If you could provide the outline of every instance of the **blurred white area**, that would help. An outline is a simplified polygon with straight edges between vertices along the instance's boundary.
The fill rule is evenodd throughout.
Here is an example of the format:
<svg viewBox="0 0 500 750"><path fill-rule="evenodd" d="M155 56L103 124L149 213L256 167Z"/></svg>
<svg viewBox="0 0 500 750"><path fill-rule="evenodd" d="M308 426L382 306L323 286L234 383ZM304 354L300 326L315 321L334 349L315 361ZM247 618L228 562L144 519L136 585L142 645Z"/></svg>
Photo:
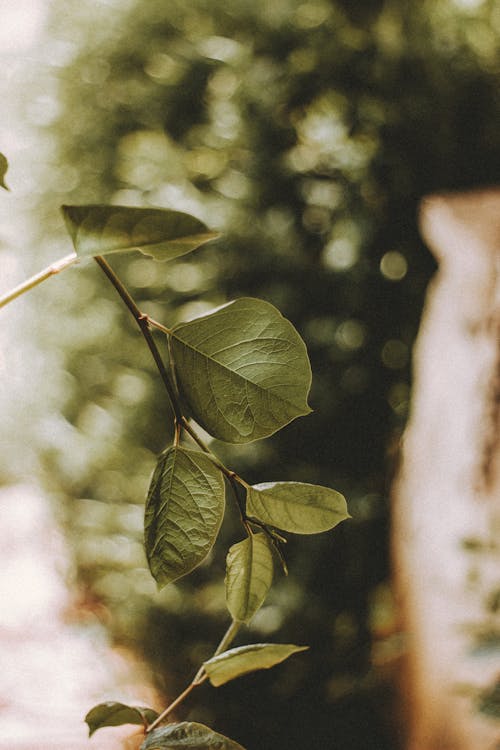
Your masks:
<svg viewBox="0 0 500 750"><path fill-rule="evenodd" d="M1 115L0 120L0 150L9 160L6 182L11 191L0 190L0 294L5 293L42 268L38 249L35 244L32 211L36 193L34 181L42 147L36 125L24 116L26 98L43 88L44 62L41 58L41 41L50 3L46 0L0 0L0 62L2 73L0 80ZM19 477L33 473L36 463L36 448L30 440L30 431L34 429L38 415L43 411L45 398L43 383L50 384L49 371L56 369L39 348L35 333L37 314L31 295L26 295L0 310L0 412L2 417L0 435L0 476Z"/></svg>
<svg viewBox="0 0 500 750"><path fill-rule="evenodd" d="M0 27L0 46L1 54L20 51L24 49L28 49L33 46L39 36L42 27L45 21L48 8L49 0L0 0L0 13L2 20Z"/></svg>
<svg viewBox="0 0 500 750"><path fill-rule="evenodd" d="M81 623L69 583L73 579L71 557L53 515L51 503L35 485L38 472L37 443L54 410L62 368L58 368L58 352L43 352L37 340L37 319L42 315L36 290L0 310L0 750L58 750L63 748L112 750L129 747L119 739L136 732L133 727L101 731L89 742L84 717L93 704L106 700L152 702L150 692L132 660L111 649L104 629L94 617L90 625ZM38 185L37 166L43 162L43 140L36 124L47 124L46 111L52 112L57 103L47 81L48 60L43 59L43 31L49 8L49 0L0 0L0 102L0 150L10 160L6 180L11 192L0 190L0 295L41 269L43 253L34 244L33 220L30 210L44 186ZM1 487L6 480L20 479L34 483ZM67 612L74 610L73 622L67 622ZM31 106L25 103L33 92Z"/></svg>
<svg viewBox="0 0 500 750"><path fill-rule="evenodd" d="M0 489L0 544L1 554L0 577L0 750L55 750L63 747L111 750L123 747L120 739L134 733L134 728L128 727L99 734L89 743L83 717L93 704L109 699L143 703L154 698L138 668L128 657L110 649L104 629L96 622L91 626L66 622L68 611L75 606L67 585L69 558L64 541L55 524L46 499L35 489L26 485Z"/></svg>

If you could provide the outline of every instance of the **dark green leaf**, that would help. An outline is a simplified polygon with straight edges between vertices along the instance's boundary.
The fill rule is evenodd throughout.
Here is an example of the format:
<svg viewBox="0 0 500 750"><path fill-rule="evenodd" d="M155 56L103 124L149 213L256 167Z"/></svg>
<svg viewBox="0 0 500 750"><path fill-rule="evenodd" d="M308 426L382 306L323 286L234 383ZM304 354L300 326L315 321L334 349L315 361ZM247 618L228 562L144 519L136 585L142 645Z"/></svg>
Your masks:
<svg viewBox="0 0 500 750"><path fill-rule="evenodd" d="M212 685L217 687L231 680L250 672L262 669L268 669L280 663L295 653L309 649L308 647L289 644L253 644L232 649L210 659L203 665Z"/></svg>
<svg viewBox="0 0 500 750"><path fill-rule="evenodd" d="M246 509L248 516L256 518L264 523L289 532L301 534L309 534L322 532L332 528L342 521L350 517L347 508L345 498L339 493L332 489L317 485L295 482L270 482L256 485L247 489L247 504Z"/></svg>
<svg viewBox="0 0 500 750"><path fill-rule="evenodd" d="M107 702L98 705L91 709L86 716L85 720L89 727L89 737L97 730L104 727L115 726L126 724L137 724L146 726L151 723L157 718L158 714L152 709L140 707L133 707L117 702Z"/></svg>
<svg viewBox="0 0 500 750"><path fill-rule="evenodd" d="M295 418L310 412L307 399L311 383L311 371L305 345L294 327L269 303L254 298L241 298L190 322L178 325L172 330L171 341L178 383L195 419L214 437L231 443L244 443L272 434Z"/></svg>
<svg viewBox="0 0 500 750"><path fill-rule="evenodd" d="M9 189L5 182L5 175L8 169L8 162L6 158L3 153L0 153L0 187L1 187L7 190Z"/></svg>
<svg viewBox="0 0 500 750"><path fill-rule="evenodd" d="M161 587L189 573L206 558L215 541L223 518L225 502L225 487L222 474L205 454L178 447L171 447L161 455L153 475L146 503L145 524L145 544L147 557L152 575Z"/></svg>
<svg viewBox="0 0 500 750"><path fill-rule="evenodd" d="M186 748L193 750L245 750L241 745L203 725L195 722L182 722L165 726L152 731L141 746L141 750L182 750Z"/></svg>
<svg viewBox="0 0 500 750"><path fill-rule="evenodd" d="M117 252L137 250L158 260L168 260L184 255L208 241L217 237L217 233L210 232L202 222L188 214L169 210L100 205L67 206L62 206L63 216L77 254L81 257L90 257Z"/></svg>
<svg viewBox="0 0 500 750"><path fill-rule="evenodd" d="M259 532L234 545L230 549L227 557L226 584L226 597L228 609L234 620L242 622L247 622L261 606L271 586L273 577L273 556L266 536Z"/></svg>

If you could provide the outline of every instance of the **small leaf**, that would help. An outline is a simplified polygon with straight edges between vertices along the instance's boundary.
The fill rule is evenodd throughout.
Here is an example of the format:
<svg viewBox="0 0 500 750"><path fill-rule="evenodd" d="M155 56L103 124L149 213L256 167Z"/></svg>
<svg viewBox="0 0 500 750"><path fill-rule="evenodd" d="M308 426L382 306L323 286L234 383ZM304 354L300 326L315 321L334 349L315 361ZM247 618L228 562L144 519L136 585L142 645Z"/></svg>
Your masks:
<svg viewBox="0 0 500 750"><path fill-rule="evenodd" d="M5 188L3 189L9 190L5 182L5 175L8 169L8 163L7 159L3 153L0 153L0 187Z"/></svg>
<svg viewBox="0 0 500 750"><path fill-rule="evenodd" d="M319 533L331 529L342 521L350 517L344 496L332 489L317 485L297 482L271 482L251 486L247 491L247 502L246 509L248 516L256 518L264 523L292 533L305 534Z"/></svg>
<svg viewBox="0 0 500 750"><path fill-rule="evenodd" d="M228 609L234 620L246 623L255 614L262 604L271 586L273 577L273 556L266 536L259 532L234 545L230 549L227 557L226 584L226 597Z"/></svg>
<svg viewBox="0 0 500 750"><path fill-rule="evenodd" d="M298 646L291 644L253 644L232 649L210 659L203 665L212 685L217 687L231 680L250 672L262 669L268 669L282 662L295 653L306 650L307 646Z"/></svg>
<svg viewBox="0 0 500 750"><path fill-rule="evenodd" d="M208 230L205 224L189 214L169 210L102 205L64 206L61 209L76 252L81 257L90 257L124 251L137 250L158 260L169 260L186 254L219 235Z"/></svg>
<svg viewBox="0 0 500 750"><path fill-rule="evenodd" d="M152 575L161 587L189 573L206 558L216 539L223 518L225 503L225 488L223 476L208 457L202 453L177 447L171 447L161 455L153 475L146 503L145 520L145 540L146 554Z"/></svg>
<svg viewBox="0 0 500 750"><path fill-rule="evenodd" d="M140 750L182 750L186 748L193 750L245 750L240 744L226 737L199 723L193 722L182 722L169 725L153 730L142 744Z"/></svg>
<svg viewBox="0 0 500 750"><path fill-rule="evenodd" d="M171 342L178 383L196 421L214 437L232 443L244 443L270 435L297 417L311 412L306 400L311 384L311 371L305 344L291 323L271 304L258 299L241 298L196 319L176 326L171 333Z"/></svg>
<svg viewBox="0 0 500 750"><path fill-rule="evenodd" d="M133 707L117 702L107 702L98 705L91 709L85 717L85 721L89 727L89 737L98 729L110 726L117 726L125 724L137 724L146 726L154 721L158 715L153 709L140 707Z"/></svg>

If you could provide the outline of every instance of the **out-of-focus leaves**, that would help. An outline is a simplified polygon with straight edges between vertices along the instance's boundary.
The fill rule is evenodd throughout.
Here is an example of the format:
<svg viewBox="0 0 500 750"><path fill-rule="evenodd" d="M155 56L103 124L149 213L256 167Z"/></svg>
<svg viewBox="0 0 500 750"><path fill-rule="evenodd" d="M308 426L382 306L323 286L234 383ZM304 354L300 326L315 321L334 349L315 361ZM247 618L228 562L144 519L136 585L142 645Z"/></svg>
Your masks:
<svg viewBox="0 0 500 750"><path fill-rule="evenodd" d="M141 746L141 750L180 750L186 748L193 750L245 750L241 745L204 725L196 722L182 722L165 726L152 731Z"/></svg>
<svg viewBox="0 0 500 750"><path fill-rule="evenodd" d="M488 716L498 719L500 719L500 678L494 685L481 692L478 702L478 708L480 712Z"/></svg>
<svg viewBox="0 0 500 750"><path fill-rule="evenodd" d="M5 182L5 175L8 169L8 161L4 154L0 152L0 187L1 187L7 190L9 189Z"/></svg>
<svg viewBox="0 0 500 750"><path fill-rule="evenodd" d="M254 517L267 524L289 532L300 534L309 534L318 533L329 530L342 521L350 517L345 498L335 490L321 486L298 482L271 482L255 485L248 488L246 509L249 516Z"/></svg>
<svg viewBox="0 0 500 750"><path fill-rule="evenodd" d="M62 210L65 222L77 254L81 257L90 257L125 251L137 250L158 260L170 260L188 253L208 241L217 237L217 233L209 231L205 224L191 215L177 211L119 206L95 205L74 206L62 205Z"/></svg>
<svg viewBox="0 0 500 750"><path fill-rule="evenodd" d="M150 570L158 585L162 587L192 571L204 560L215 542L223 518L225 502L225 488L222 474L205 454L178 447L171 447L161 455L153 475L146 503L145 520L145 547Z"/></svg>
<svg viewBox="0 0 500 750"><path fill-rule="evenodd" d="M308 649L308 646L299 646L291 644L253 644L232 649L210 659L203 665L212 685L217 687L231 680L250 672L263 669L268 669L282 662L294 654Z"/></svg>
<svg viewBox="0 0 500 750"><path fill-rule="evenodd" d="M245 622L251 619L261 606L271 586L273 577L273 558L269 543L264 533L254 534L231 547L227 556L226 585L226 599L228 609L234 620Z"/></svg>
<svg viewBox="0 0 500 750"><path fill-rule="evenodd" d="M234 443L249 442L272 434L297 417L310 412L307 399L311 383L311 370L305 345L293 325L271 304L258 299L243 298L227 304L210 313L175 327L172 332L171 339L178 383L195 419L211 434L218 439Z"/></svg>
<svg viewBox="0 0 500 750"><path fill-rule="evenodd" d="M85 720L89 728L89 737L97 730L104 727L117 726L125 724L137 724L146 726L154 721L158 715L153 709L148 708L131 706L118 702L105 702L94 707L87 713Z"/></svg>

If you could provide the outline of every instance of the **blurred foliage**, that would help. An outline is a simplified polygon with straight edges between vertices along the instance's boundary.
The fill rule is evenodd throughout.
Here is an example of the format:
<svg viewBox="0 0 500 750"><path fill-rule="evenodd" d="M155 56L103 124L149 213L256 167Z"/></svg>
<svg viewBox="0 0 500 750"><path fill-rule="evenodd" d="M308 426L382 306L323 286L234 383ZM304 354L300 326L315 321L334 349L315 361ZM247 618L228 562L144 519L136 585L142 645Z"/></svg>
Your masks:
<svg viewBox="0 0 500 750"><path fill-rule="evenodd" d="M295 323L308 344L313 370L312 413L270 440L243 447L219 446L225 460L250 482L286 479L327 484L347 494L353 519L329 535L287 544L291 578L278 580L270 600L251 626L253 637L311 644L309 655L270 674L258 674L200 696L187 718L211 721L250 748L338 747L347 750L399 747L401 736L393 701L391 666L403 647L387 580L389 576L387 489L409 405L411 355L425 288L434 267L418 236L416 217L420 199L431 191L469 188L497 180L500 169L500 98L496 65L500 33L500 8L493 0L282 0L226 3L218 0L97 1L54 0L49 56L58 91L33 98L27 114L47 129L46 189L66 203L109 202L190 210L223 234L223 239L167 266L138 256L113 259L113 265L147 313L167 322L186 318L224 300L248 293L270 301ZM92 264L69 276L47 300L44 346L57 346L67 372L61 380L61 413L45 431L45 465L54 487L66 497L66 517L90 608L107 616L117 637L142 644L167 694L178 690L217 640L226 622L222 582L225 549L237 539L231 517L223 527L221 551L187 581L156 594L146 566L141 542L143 503L155 456L168 441L171 418L154 366L134 324ZM43 208L40 225L66 243L59 217Z"/></svg>

